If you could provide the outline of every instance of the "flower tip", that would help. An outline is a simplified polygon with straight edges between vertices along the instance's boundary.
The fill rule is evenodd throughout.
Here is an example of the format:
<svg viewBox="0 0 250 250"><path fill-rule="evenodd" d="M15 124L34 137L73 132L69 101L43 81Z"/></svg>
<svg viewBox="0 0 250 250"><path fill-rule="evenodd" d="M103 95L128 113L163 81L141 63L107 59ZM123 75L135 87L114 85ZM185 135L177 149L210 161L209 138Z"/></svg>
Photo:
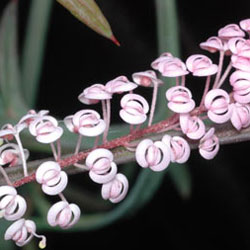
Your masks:
<svg viewBox="0 0 250 250"><path fill-rule="evenodd" d="M120 43L113 34L110 38L111 41L115 43L118 47L120 47Z"/></svg>

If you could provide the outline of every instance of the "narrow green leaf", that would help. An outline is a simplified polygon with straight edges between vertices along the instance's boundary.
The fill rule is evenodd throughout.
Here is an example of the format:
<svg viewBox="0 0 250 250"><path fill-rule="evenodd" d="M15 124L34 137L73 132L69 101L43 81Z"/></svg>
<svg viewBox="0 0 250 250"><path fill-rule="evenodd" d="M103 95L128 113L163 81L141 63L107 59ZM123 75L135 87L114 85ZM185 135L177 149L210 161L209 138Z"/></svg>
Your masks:
<svg viewBox="0 0 250 250"><path fill-rule="evenodd" d="M44 51L46 42L45 43L48 29L49 19L52 7L54 0L32 0L30 10L29 16L26 29L22 58L21 70L22 84L22 89L26 103L31 107L34 107L37 95L43 60Z"/></svg>
<svg viewBox="0 0 250 250"><path fill-rule="evenodd" d="M56 0L68 10L79 20L96 32L105 37L111 40L117 45L119 46L119 43L113 34L109 24L98 6L95 2L94 0Z"/></svg>
<svg viewBox="0 0 250 250"><path fill-rule="evenodd" d="M17 47L17 1L10 1L3 13L0 24L0 87L1 95L4 107L4 111L6 116L11 118L16 119L22 114L27 111L21 94L20 84L20 80Z"/></svg>
<svg viewBox="0 0 250 250"><path fill-rule="evenodd" d="M13 241L9 240L8 241L4 240L4 236L6 229L7 231L8 226L10 226L11 222L4 219L1 219L0 225L1 223L0 230L0 243L1 249L8 250L12 250L16 249L15 245Z"/></svg>

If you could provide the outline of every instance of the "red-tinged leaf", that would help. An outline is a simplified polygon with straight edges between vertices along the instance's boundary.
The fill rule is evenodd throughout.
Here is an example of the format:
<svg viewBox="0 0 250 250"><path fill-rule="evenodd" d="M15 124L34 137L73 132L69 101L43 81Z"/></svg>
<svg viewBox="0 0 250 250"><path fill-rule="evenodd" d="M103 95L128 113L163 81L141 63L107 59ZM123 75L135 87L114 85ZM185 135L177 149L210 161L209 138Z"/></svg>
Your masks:
<svg viewBox="0 0 250 250"><path fill-rule="evenodd" d="M73 15L79 20L85 24L93 30L103 36L111 40L117 45L119 46L120 44L113 34L109 24L105 17L98 6L95 2L94 0L57 0L60 4L64 6Z"/></svg>

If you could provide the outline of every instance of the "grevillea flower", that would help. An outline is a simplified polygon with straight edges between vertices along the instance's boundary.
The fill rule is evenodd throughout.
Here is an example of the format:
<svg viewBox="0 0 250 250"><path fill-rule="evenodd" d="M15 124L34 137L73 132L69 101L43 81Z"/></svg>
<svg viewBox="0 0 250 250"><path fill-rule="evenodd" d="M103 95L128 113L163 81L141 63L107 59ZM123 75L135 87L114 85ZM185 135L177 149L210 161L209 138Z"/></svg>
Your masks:
<svg viewBox="0 0 250 250"><path fill-rule="evenodd" d="M238 130L240 130L249 126L250 124L250 106L249 104L245 104L235 103L233 105L232 115L231 118L231 122L234 127Z"/></svg>
<svg viewBox="0 0 250 250"><path fill-rule="evenodd" d="M62 192L65 188L67 186L68 180L67 174L63 171L62 172L60 165L56 162L52 161L48 161L41 164L36 171L35 178L36 176L36 181L41 184L42 184L42 188L43 192L49 195L56 195Z"/></svg>
<svg viewBox="0 0 250 250"><path fill-rule="evenodd" d="M126 92L131 91L138 87L135 83L129 81L127 77L125 76L120 76L110 81L105 84L105 89L108 93L112 94L116 93L120 94Z"/></svg>
<svg viewBox="0 0 250 250"><path fill-rule="evenodd" d="M99 135L103 133L106 127L104 120L102 120L98 112L94 111L95 110L85 109L87 110L82 110L77 112L75 115L71 115L64 118L64 122L66 126L71 132L78 133L85 136L94 137Z"/></svg>
<svg viewBox="0 0 250 250"><path fill-rule="evenodd" d="M245 57L250 58L250 40L245 40L244 38L238 37L236 38L231 38L228 42L228 47L232 53L233 54L241 57Z"/></svg>
<svg viewBox="0 0 250 250"><path fill-rule="evenodd" d="M207 41L200 43L200 47L205 50L209 51L210 53L214 53L219 51L223 51L224 50L224 46L223 43L219 37L213 36L209 38L208 37Z"/></svg>
<svg viewBox="0 0 250 250"><path fill-rule="evenodd" d="M215 130L214 128L210 128L200 141L198 148L199 148L199 152L204 159L210 160L214 158L218 152L219 150L219 141L218 137L214 134Z"/></svg>
<svg viewBox="0 0 250 250"><path fill-rule="evenodd" d="M146 100L146 99L139 95L135 94L128 94L124 95L120 102L122 108L119 113L121 118L126 122L133 125L138 124L142 124L147 118L147 114L149 110L149 106Z"/></svg>
<svg viewBox="0 0 250 250"><path fill-rule="evenodd" d="M39 244L39 247L43 249L44 248L46 247L46 240L45 236L36 234L36 226L34 222L30 220L20 219L19 219L10 226L5 233L5 237L4 235L5 240L11 240L15 241L16 245L21 247L22 246L23 246L30 242L33 237L34 236L42 239Z"/></svg>
<svg viewBox="0 0 250 250"><path fill-rule="evenodd" d="M15 166L22 163L22 161L19 146L16 144L12 143L8 143L3 145L0 147L0 165L10 164L8 165L10 166ZM24 151L25 159L27 160L29 156L29 151L26 149L24 149Z"/></svg>
<svg viewBox="0 0 250 250"><path fill-rule="evenodd" d="M151 63L151 67L156 70L159 70L159 63L163 62L163 61L167 62L165 61L171 60L173 59L173 55L171 53L167 52L164 53L159 56L161 57L159 57Z"/></svg>
<svg viewBox="0 0 250 250"><path fill-rule="evenodd" d="M108 92L107 91L105 86L101 84L95 84L85 89L84 90L78 97L79 101L85 104L95 104L99 102L101 100L105 100L110 99L112 98L112 94Z"/></svg>
<svg viewBox="0 0 250 250"><path fill-rule="evenodd" d="M182 131L188 138L196 140L201 138L205 133L205 126L203 121L197 116L191 116L188 114L180 114L180 126L182 130Z"/></svg>
<svg viewBox="0 0 250 250"><path fill-rule="evenodd" d="M1 217L3 216L6 220L10 220L11 221L16 220L22 217L26 211L27 207L26 200L25 202L24 198L17 194L17 192L15 188L11 186L1 186L0 189L0 209Z"/></svg>
<svg viewBox="0 0 250 250"><path fill-rule="evenodd" d="M149 168L154 171L161 171L167 168L170 162L170 148L162 142L160 141L153 142L153 141L149 139L146 139L141 141L138 145L136 149L135 155L137 163L142 167L145 168Z"/></svg>
<svg viewBox="0 0 250 250"><path fill-rule="evenodd" d="M124 199L128 191L129 184L127 179L126 176L120 173L118 173L111 181L102 185L101 193L103 198L103 199L107 200L107 199L111 201L113 203L117 203Z"/></svg>
<svg viewBox="0 0 250 250"><path fill-rule="evenodd" d="M59 226L63 229L67 229L71 227L77 223L80 217L81 212L79 207L75 204L69 204L68 202L64 201L60 201L56 203L49 209L47 216L47 220L50 226Z"/></svg>
<svg viewBox="0 0 250 250"><path fill-rule="evenodd" d="M186 65L189 71L195 76L209 76L214 74L217 73L218 69L218 66L212 63L212 62L208 57L204 55L197 54L189 57L188 58L186 61Z"/></svg>
<svg viewBox="0 0 250 250"><path fill-rule="evenodd" d="M25 123L28 127L32 121L35 121L33 120L39 117L42 117L48 114L50 112L47 110L40 110L38 113L34 110L29 110L27 114L25 115L19 120L18 124L23 123Z"/></svg>
<svg viewBox="0 0 250 250"><path fill-rule="evenodd" d="M224 27L220 29L219 29L218 33L218 37L225 41L227 41L231 38L236 37L244 37L245 35L245 34L240 28L237 24L229 24Z"/></svg>
<svg viewBox="0 0 250 250"><path fill-rule="evenodd" d="M190 153L191 152L190 147L186 140L183 138L178 136L174 136L172 137L169 135L164 135L162 139L162 141L169 149L170 147L170 152L171 162L184 163L189 159Z"/></svg>
<svg viewBox="0 0 250 250"><path fill-rule="evenodd" d="M240 70L248 72L250 72L250 58L238 56L239 55L232 55L231 58L232 66L237 69Z"/></svg>
<svg viewBox="0 0 250 250"><path fill-rule="evenodd" d="M231 74L231 75L229 80L231 85L233 86L233 98L239 103L243 104L250 103L250 72L246 72L238 70Z"/></svg>
<svg viewBox="0 0 250 250"><path fill-rule="evenodd" d="M58 126L58 122L57 121L54 117L50 116L45 116L37 118L30 124L29 129L30 133L34 136L35 136L37 141L41 143L51 143L57 140L61 137L63 133L63 129L62 128Z"/></svg>
<svg viewBox="0 0 250 250"><path fill-rule="evenodd" d="M116 174L117 172L117 167L115 163L113 161L113 156L112 152L106 149L100 148L101 149L96 149L91 152L87 157L85 163L89 170L89 175L92 180L97 183L101 184L106 183L112 180Z"/></svg>
<svg viewBox="0 0 250 250"><path fill-rule="evenodd" d="M168 101L168 105L169 109L177 113L187 113L193 110L195 106L195 103L192 97L191 91L187 88L182 86L176 86L168 89L166 93L166 97Z"/></svg>
<svg viewBox="0 0 250 250"><path fill-rule="evenodd" d="M13 140L14 137L18 135L19 135L20 132L24 129L25 129L26 125L24 124L18 124L14 126L10 124L5 124L0 131L0 137L7 140ZM2 145L2 140L1 143Z"/></svg>
<svg viewBox="0 0 250 250"><path fill-rule="evenodd" d="M155 84L162 85L163 83L164 82L159 79L158 79L155 72L151 70L147 70L147 71L133 73L132 77L134 82L139 85L141 86L148 87L154 87Z"/></svg>
<svg viewBox="0 0 250 250"><path fill-rule="evenodd" d="M242 29L248 33L250 33L250 19L247 19L240 21L240 25L241 29Z"/></svg>

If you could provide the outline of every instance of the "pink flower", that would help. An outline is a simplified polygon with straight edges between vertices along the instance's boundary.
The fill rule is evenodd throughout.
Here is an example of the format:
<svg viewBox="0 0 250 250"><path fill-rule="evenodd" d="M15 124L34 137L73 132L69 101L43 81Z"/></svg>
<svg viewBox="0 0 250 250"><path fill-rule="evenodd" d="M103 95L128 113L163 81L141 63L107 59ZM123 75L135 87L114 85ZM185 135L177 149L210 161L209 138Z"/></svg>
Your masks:
<svg viewBox="0 0 250 250"><path fill-rule="evenodd" d="M210 160L214 158L218 152L219 150L219 141L218 137L214 134L215 130L216 129L212 128L208 130L208 131L200 141L199 146L199 152L204 159Z"/></svg>
<svg viewBox="0 0 250 250"><path fill-rule="evenodd" d="M145 139L140 142L137 147L135 155L137 163L142 167L145 168L149 168L154 171L161 171L167 168L169 164L170 160L170 148L162 142L160 141L153 142L153 141L149 139Z"/></svg>
<svg viewBox="0 0 250 250"><path fill-rule="evenodd" d="M101 149L96 149L91 152L87 157L86 159L86 163L85 163L89 170L89 175L92 180L97 183L101 184L106 183L112 180L116 174L117 172L117 167L115 163L113 161L113 156L112 152L106 149L100 148Z"/></svg>
<svg viewBox="0 0 250 250"><path fill-rule="evenodd" d="M243 104L250 103L250 72L246 72L238 70L231 74L231 75L229 80L231 85L233 86L233 98L239 103Z"/></svg>
<svg viewBox="0 0 250 250"><path fill-rule="evenodd" d="M22 162L19 146L13 143L9 143L2 145L0 148L0 165L10 164L8 165L11 166L15 166L21 164ZM29 156L29 151L26 149L24 149L24 151L25 159L27 160Z"/></svg>
<svg viewBox="0 0 250 250"><path fill-rule="evenodd" d="M39 117L42 117L48 114L50 112L47 110L42 110L37 113L35 110L29 110L27 114L25 115L19 120L18 124L23 123L25 123L28 127L32 121L35 121L33 120Z"/></svg>
<svg viewBox="0 0 250 250"><path fill-rule="evenodd" d="M41 184L42 184L42 188L43 192L49 195L56 195L60 193L64 190L67 185L68 181L68 177L66 173L63 171L61 171L61 167L60 166L57 162L52 161L48 161L41 164L36 171L35 178L36 176L36 181Z"/></svg>
<svg viewBox="0 0 250 250"><path fill-rule="evenodd" d="M240 21L240 25L241 29L242 29L247 32L250 33L250 19L247 19Z"/></svg>
<svg viewBox="0 0 250 250"><path fill-rule="evenodd" d="M127 94L122 97L120 104L121 103L122 108L119 113L121 118L126 122L133 125L138 124L142 124L147 118L147 114L149 110L149 106L147 102L142 96L135 94Z"/></svg>
<svg viewBox="0 0 250 250"><path fill-rule="evenodd" d="M88 109L84 110L82 110L77 112L75 115L71 115L64 118L64 122L66 126L71 132L78 133L85 136L94 137L99 135L103 133L106 127L105 121L101 119L100 115L96 111Z"/></svg>
<svg viewBox="0 0 250 250"><path fill-rule="evenodd" d="M237 24L229 24L222 28L218 31L218 37L221 38L221 39L226 41L230 39L230 38L237 37L244 37L245 35L245 34L240 28Z"/></svg>
<svg viewBox="0 0 250 250"><path fill-rule="evenodd" d="M53 227L58 225L59 226L63 229L67 229L71 227L77 223L80 217L81 212L79 208L76 204L69 204L68 202L64 201L60 201L56 203L49 209L47 216L47 220L49 224L49 225Z"/></svg>
<svg viewBox="0 0 250 250"><path fill-rule="evenodd" d="M227 92L221 89L213 89L208 92L205 98L205 103L204 101L205 106L208 111L207 114L210 120L216 123L222 123L226 122L231 118L232 110L232 105L230 105L230 98Z"/></svg>
<svg viewBox="0 0 250 250"><path fill-rule="evenodd" d="M245 40L244 38L238 37L236 38L231 38L228 42L228 47L232 53L233 54L241 57L245 57L250 58L250 40Z"/></svg>
<svg viewBox="0 0 250 250"><path fill-rule="evenodd" d="M172 137L169 135L164 135L162 139L162 141L170 150L171 162L184 163L189 159L190 153L191 152L190 147L186 140L184 138L177 136Z"/></svg>
<svg viewBox="0 0 250 250"><path fill-rule="evenodd" d="M159 79L158 79L155 72L151 70L146 70L148 71L134 73L132 76L134 82L139 85L146 87L154 87L155 83L156 84L162 85L163 83L164 82Z"/></svg>
<svg viewBox="0 0 250 250"><path fill-rule="evenodd" d="M135 83L129 81L127 77L125 76L120 76L106 83L105 88L106 91L111 94L117 93L119 94L130 91L131 91L138 87L137 86Z"/></svg>
<svg viewBox="0 0 250 250"><path fill-rule="evenodd" d="M238 56L236 55L232 55L231 58L232 66L237 69L248 72L250 72L250 58Z"/></svg>
<svg viewBox="0 0 250 250"><path fill-rule="evenodd" d="M15 222L9 227L5 233L4 238L6 240L10 240L11 238L14 242L15 240L16 245L21 247L25 245L30 242L33 237L34 236L42 239L39 244L40 249L41 248L45 248L46 246L46 240L45 236L36 234L36 226L34 222L30 220L20 219L19 220Z"/></svg>
<svg viewBox="0 0 250 250"><path fill-rule="evenodd" d="M162 54L161 53L160 57L159 57L151 63L151 67L156 70L159 70L159 63L163 62L164 61L172 60L173 58L172 54L168 52L166 52Z"/></svg>
<svg viewBox="0 0 250 250"><path fill-rule="evenodd" d="M6 220L10 220L11 221L16 220L22 217L26 211L27 207L26 200L25 202L24 198L17 194L17 192L15 188L11 186L1 186L0 189L0 209L1 217L3 216Z"/></svg>
<svg viewBox="0 0 250 250"><path fill-rule="evenodd" d="M57 140L61 137L63 133L63 129L60 127L58 127L58 123L56 119L51 116L44 116L42 117L37 118L30 124L29 129L30 133L34 136L35 136L37 141L41 143L51 143Z"/></svg>
<svg viewBox="0 0 250 250"><path fill-rule="evenodd" d="M78 97L78 98L82 103L87 104L95 104L99 102L101 100L105 100L110 99L112 98L112 94L107 92L107 91L105 86L101 84L95 84L85 89L84 90Z"/></svg>
<svg viewBox="0 0 250 250"><path fill-rule="evenodd" d="M14 126L10 124L5 124L0 131L0 137L7 140L13 140L14 137L18 136L20 132L24 129L25 129L26 125L24 124L18 124Z"/></svg>
<svg viewBox="0 0 250 250"><path fill-rule="evenodd" d="M189 57L188 58L186 61L186 65L189 71L193 73L194 76L209 76L214 74L217 73L218 69L218 66L212 63L212 62L208 57L204 55L197 54Z"/></svg>
<svg viewBox="0 0 250 250"><path fill-rule="evenodd" d="M206 41L201 43L200 42L200 47L205 50L209 51L210 53L214 53L218 51L222 51L224 50L224 46L223 43L219 37L213 36L211 37Z"/></svg>
<svg viewBox="0 0 250 250"><path fill-rule="evenodd" d="M127 178L123 174L119 173L111 180L111 181L102 185L101 193L103 198L103 199L107 200L108 199L113 203L117 203L124 199L128 191L128 188L129 186Z"/></svg>
<svg viewBox="0 0 250 250"><path fill-rule="evenodd" d="M191 91L187 88L182 86L176 86L168 89L166 93L166 97L169 103L168 104L169 109L177 113L187 113L193 110L195 106L195 103L192 97Z"/></svg>
<svg viewBox="0 0 250 250"><path fill-rule="evenodd" d="M250 124L250 105L246 104L242 104L237 103L233 104L233 109L231 119L232 125L238 130L242 130L240 129L245 128L249 126Z"/></svg>
<svg viewBox="0 0 250 250"><path fill-rule="evenodd" d="M195 140L200 139L205 133L205 127L204 123L199 117L195 116L191 116L188 114L180 114L180 125L183 133L189 138Z"/></svg>

